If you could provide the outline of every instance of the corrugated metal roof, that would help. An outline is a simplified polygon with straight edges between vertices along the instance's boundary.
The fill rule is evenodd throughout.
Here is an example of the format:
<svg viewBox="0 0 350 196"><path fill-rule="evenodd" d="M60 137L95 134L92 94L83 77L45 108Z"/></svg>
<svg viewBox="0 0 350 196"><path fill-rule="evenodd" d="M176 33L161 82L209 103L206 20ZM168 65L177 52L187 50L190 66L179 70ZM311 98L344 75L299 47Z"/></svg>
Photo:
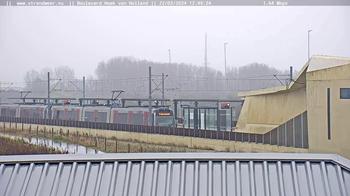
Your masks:
<svg viewBox="0 0 350 196"><path fill-rule="evenodd" d="M336 155L314 154L286 154L272 153L268 154L252 153L163 153L155 154L116 154L90 155L43 155L21 156L0 156L0 195L117 195L154 196L159 195L164 196L179 196L183 195L198 196L232 196L245 195L261 196L265 195L272 196L309 196L337 195L347 196L350 192L350 181L349 160Z"/></svg>

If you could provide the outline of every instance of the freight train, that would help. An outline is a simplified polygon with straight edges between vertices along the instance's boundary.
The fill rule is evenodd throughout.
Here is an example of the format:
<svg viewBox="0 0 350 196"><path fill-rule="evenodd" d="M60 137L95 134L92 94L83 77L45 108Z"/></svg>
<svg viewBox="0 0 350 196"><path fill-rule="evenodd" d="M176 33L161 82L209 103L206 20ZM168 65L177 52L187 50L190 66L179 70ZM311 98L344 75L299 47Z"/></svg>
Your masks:
<svg viewBox="0 0 350 196"><path fill-rule="evenodd" d="M40 105L13 104L9 105L0 105L0 116L27 118L46 119L48 115L52 119L79 121L104 122L108 123L127 124L141 125L164 126L170 127L175 126L175 121L173 111L167 107L153 107L151 115L150 116L148 107L126 107L124 108L120 107L96 106L82 106L65 104L67 105L57 105L51 106L51 115L49 115L49 110L47 105ZM150 125L149 118L152 118Z"/></svg>

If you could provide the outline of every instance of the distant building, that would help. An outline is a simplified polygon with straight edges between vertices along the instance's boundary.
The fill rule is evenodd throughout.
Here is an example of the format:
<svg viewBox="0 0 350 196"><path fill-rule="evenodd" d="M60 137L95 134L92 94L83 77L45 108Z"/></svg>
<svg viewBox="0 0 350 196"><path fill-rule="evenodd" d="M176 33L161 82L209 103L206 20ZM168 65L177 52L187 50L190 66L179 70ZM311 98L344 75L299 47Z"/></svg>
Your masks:
<svg viewBox="0 0 350 196"><path fill-rule="evenodd" d="M20 91L16 89L11 89L1 90L0 88L0 104L6 104L15 103L19 101L18 99L13 99L15 98L19 98L20 96Z"/></svg>
<svg viewBox="0 0 350 196"><path fill-rule="evenodd" d="M278 144L282 142L290 143L290 146L304 146L308 146L310 152L329 152L341 154L349 158L350 152L350 58L323 56L313 56L301 70L299 74L289 85L279 87L239 93L245 100L237 124L237 132L243 132L265 134L271 131L271 138Z"/></svg>

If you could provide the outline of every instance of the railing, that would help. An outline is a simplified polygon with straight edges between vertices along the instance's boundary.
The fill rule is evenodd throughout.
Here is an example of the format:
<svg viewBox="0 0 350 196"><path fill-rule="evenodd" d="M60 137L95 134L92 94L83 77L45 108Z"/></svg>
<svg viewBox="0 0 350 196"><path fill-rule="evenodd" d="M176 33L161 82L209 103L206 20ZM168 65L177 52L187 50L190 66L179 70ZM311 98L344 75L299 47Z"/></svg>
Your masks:
<svg viewBox="0 0 350 196"><path fill-rule="evenodd" d="M279 145L271 139L271 133L262 134L245 133L235 132L220 131L208 130L202 130L200 129L196 130L192 129L171 127L149 126L139 125L121 124L98 122L78 121L51 119L22 118L12 117L0 116L0 122L20 123L29 124L35 124L46 125L59 126L72 127L85 128L106 130L119 131L123 131L143 133L154 134L169 135L201 138L223 140L231 141L248 142L266 144L275 145ZM286 145L280 145L283 146L288 146Z"/></svg>

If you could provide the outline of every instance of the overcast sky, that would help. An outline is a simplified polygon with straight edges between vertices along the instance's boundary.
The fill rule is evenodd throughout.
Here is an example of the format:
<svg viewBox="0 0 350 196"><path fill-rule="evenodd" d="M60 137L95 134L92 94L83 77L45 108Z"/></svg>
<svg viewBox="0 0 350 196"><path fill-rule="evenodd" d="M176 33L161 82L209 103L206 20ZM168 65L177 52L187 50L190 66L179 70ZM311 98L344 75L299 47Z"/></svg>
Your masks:
<svg viewBox="0 0 350 196"><path fill-rule="evenodd" d="M97 64L115 56L133 56L137 58L163 62L168 62L168 47L172 52L172 62L187 63L203 66L204 62L204 34L208 33L208 58L209 66L220 70L224 70L223 43L228 41L227 52L227 58L228 66L240 66L255 62L264 63L280 69L286 69L291 65L298 69L307 61L307 30L312 28L311 39L311 54L323 54L350 57L350 7L228 7L217 7L0 7L0 81L22 82L26 71L34 68L39 69L46 67L69 66L74 69L78 77L93 75Z"/></svg>

